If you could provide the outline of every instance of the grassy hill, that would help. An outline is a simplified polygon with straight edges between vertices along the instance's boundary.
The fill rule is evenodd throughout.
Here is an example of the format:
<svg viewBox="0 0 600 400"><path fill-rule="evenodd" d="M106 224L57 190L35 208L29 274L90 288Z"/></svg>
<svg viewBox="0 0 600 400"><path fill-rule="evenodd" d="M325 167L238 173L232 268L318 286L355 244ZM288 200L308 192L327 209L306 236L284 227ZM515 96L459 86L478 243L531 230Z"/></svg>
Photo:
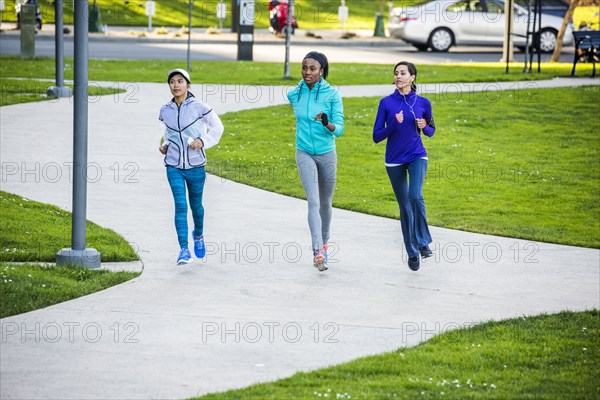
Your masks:
<svg viewBox="0 0 600 400"><path fill-rule="evenodd" d="M340 1L336 0L295 0L295 12L300 28L305 29L339 29L340 25L337 16L337 11ZM141 0L134 1L122 0L118 1L110 0L97 0L97 4L100 8L101 12L102 23L114 26L147 26L148 20L145 14L145 1ZM375 13L380 11L381 2L377 0L345 0L349 10L349 19L345 24L346 29L374 29L375 23ZM156 6L156 13L153 17L153 26L178 26L187 25L188 13L188 0L155 0ZM216 8L219 0L202 1L194 0L192 16L194 27L215 27L219 25L219 21L216 16ZM269 14L267 0L257 0L255 4L255 28L268 28ZM54 23L54 0L39 0L44 23ZM6 7L2 17L4 21L15 21L16 16L14 12L15 0L5 0ZM73 24L73 3L69 0L64 0L65 24ZM227 28L231 27L231 12L232 0L223 0L227 7L227 18L222 25ZM395 5L406 5L416 2L415 0L395 1ZM387 23L388 2L384 1L383 13Z"/></svg>

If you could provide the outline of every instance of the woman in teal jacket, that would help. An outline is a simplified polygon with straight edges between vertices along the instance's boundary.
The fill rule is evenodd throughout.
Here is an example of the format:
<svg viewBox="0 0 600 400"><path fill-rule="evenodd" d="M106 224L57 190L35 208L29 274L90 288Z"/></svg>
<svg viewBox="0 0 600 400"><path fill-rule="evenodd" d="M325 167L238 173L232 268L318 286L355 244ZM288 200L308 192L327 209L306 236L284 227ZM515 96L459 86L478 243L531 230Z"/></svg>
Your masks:
<svg viewBox="0 0 600 400"><path fill-rule="evenodd" d="M296 124L296 160L300 177L308 202L308 221L311 235L313 254L313 265L321 271L327 270L327 252L332 214L332 199L336 181L337 159L335 148L335 137L340 137L344 129L343 105L341 95L325 80L328 75L328 61L324 54L317 52L310 52L304 58L302 64L302 79L298 85L288 93L288 99L293 107Z"/></svg>

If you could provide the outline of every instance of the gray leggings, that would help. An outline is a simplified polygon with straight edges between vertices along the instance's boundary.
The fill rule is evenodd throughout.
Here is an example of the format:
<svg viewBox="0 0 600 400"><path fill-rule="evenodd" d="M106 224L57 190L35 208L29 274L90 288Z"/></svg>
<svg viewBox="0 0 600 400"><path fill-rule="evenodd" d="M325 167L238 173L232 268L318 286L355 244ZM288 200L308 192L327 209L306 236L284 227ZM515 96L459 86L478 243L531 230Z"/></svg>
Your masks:
<svg viewBox="0 0 600 400"><path fill-rule="evenodd" d="M337 159L335 150L324 154L316 155L309 154L300 150L296 150L296 158L299 175L308 201L308 221L311 234L313 250L320 250L330 237L330 226L332 215L332 199L336 181Z"/></svg>

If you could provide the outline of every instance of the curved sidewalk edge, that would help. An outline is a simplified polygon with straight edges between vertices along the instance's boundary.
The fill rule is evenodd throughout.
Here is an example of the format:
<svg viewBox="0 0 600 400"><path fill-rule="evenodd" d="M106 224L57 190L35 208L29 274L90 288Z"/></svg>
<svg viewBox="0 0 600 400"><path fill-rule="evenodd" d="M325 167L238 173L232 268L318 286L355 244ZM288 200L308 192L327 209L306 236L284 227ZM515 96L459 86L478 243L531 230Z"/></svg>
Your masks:
<svg viewBox="0 0 600 400"><path fill-rule="evenodd" d="M101 269L108 270L114 272L129 272L142 273L144 269L144 263L140 260L141 261L125 262L101 262Z"/></svg>
<svg viewBox="0 0 600 400"><path fill-rule="evenodd" d="M132 262L102 262L99 270L108 270L114 272L128 272L143 273L144 265L142 261L134 261ZM56 263L42 262L36 262L35 264L41 265L45 267L52 267L56 266ZM27 264L22 262L7 262L5 263L17 266Z"/></svg>

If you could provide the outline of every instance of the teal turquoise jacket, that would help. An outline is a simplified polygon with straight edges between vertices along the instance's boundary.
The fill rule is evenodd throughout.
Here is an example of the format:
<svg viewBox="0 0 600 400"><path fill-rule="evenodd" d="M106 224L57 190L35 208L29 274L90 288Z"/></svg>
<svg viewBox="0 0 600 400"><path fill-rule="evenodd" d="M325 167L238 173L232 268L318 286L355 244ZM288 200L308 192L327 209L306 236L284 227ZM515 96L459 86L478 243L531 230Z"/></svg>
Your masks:
<svg viewBox="0 0 600 400"><path fill-rule="evenodd" d="M310 90L303 80L293 89L288 94L288 99L293 107L296 123L296 148L311 155L324 154L335 150L335 137L342 136L344 129L344 119L342 98L338 91L322 78ZM326 113L330 122L336 126L332 133L314 118L321 112Z"/></svg>

